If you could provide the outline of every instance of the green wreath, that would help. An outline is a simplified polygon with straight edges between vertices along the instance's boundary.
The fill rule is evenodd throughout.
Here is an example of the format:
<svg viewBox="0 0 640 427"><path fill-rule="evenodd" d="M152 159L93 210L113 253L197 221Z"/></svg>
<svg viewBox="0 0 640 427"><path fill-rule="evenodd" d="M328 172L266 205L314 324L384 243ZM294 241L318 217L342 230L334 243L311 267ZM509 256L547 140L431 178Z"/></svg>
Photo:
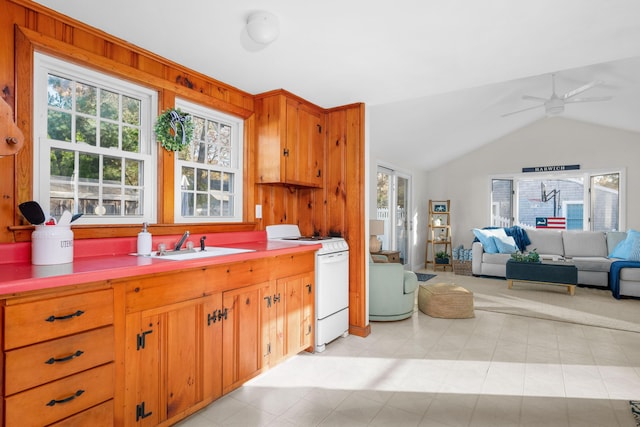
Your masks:
<svg viewBox="0 0 640 427"><path fill-rule="evenodd" d="M190 144L193 137L193 124L191 115L184 113L179 109L168 109L161 114L157 119L154 129L157 139L167 151L180 151Z"/></svg>

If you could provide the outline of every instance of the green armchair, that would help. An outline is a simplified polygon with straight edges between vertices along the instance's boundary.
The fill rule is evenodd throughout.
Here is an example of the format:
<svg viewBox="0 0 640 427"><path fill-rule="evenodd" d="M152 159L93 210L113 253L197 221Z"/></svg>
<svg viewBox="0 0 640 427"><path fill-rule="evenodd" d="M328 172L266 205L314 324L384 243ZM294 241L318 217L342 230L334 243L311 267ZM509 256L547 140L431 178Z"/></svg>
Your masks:
<svg viewBox="0 0 640 427"><path fill-rule="evenodd" d="M401 264L395 263L373 262L373 258L371 258L369 268L369 319L372 321L390 321L406 319L413 314L415 307L415 293L418 287L418 282L416 274L410 271L406 271Z"/></svg>

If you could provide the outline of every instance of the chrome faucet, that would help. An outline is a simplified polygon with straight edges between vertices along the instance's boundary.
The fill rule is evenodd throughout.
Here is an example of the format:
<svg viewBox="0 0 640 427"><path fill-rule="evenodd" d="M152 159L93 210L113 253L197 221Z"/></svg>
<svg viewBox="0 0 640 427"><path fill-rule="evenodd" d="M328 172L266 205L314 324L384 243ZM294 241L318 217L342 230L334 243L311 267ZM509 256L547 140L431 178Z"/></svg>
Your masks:
<svg viewBox="0 0 640 427"><path fill-rule="evenodd" d="M187 239L189 237L190 233L189 231L185 231L185 232L181 238L175 246L174 251L180 251L182 246Z"/></svg>

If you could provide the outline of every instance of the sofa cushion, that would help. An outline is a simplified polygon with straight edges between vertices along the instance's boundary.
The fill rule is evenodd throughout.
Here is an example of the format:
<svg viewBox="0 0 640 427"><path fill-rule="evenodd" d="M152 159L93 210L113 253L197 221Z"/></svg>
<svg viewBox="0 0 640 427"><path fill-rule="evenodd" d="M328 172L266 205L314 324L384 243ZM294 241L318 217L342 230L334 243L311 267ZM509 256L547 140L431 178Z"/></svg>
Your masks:
<svg viewBox="0 0 640 427"><path fill-rule="evenodd" d="M604 257L573 257L572 260L579 271L592 271L609 272L611 264L614 260Z"/></svg>
<svg viewBox="0 0 640 427"><path fill-rule="evenodd" d="M482 261L483 263L492 264L506 264L506 263L510 258L511 260L511 255L509 254L503 254L499 253L491 254L485 252L482 256Z"/></svg>
<svg viewBox="0 0 640 427"><path fill-rule="evenodd" d="M631 281L635 281L640 282L640 268L623 268L621 269L620 270L620 280Z"/></svg>
<svg viewBox="0 0 640 427"><path fill-rule="evenodd" d="M498 253L498 249L492 237L506 237L506 233L503 228L491 229L482 229L474 228L473 231L474 234L482 244L486 253Z"/></svg>
<svg viewBox="0 0 640 427"><path fill-rule="evenodd" d="M613 257L612 254L617 246L627 238L627 232L611 231L606 232L607 246L609 253L609 257Z"/></svg>
<svg viewBox="0 0 640 427"><path fill-rule="evenodd" d="M542 255L557 255L564 256L564 249L562 235L559 230L550 230L528 229L527 234L531 243L527 248L528 251L536 250L536 252Z"/></svg>
<svg viewBox="0 0 640 427"><path fill-rule="evenodd" d="M578 257L607 257L608 255L605 232L596 231L562 231L563 242L564 246L564 252L565 256Z"/></svg>

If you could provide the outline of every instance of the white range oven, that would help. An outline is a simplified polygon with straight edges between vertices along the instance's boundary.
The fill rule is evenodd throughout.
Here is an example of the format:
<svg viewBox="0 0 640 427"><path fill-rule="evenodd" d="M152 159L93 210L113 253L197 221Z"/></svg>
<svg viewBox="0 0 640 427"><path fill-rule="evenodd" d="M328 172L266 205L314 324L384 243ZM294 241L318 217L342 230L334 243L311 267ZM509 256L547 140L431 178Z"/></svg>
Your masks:
<svg viewBox="0 0 640 427"><path fill-rule="evenodd" d="M297 225L287 224L266 226L268 240L290 241L297 244L322 244L321 248L316 251L315 260L315 340L314 347L316 352L324 352L326 344L341 336L345 338L348 334L349 322L349 246L342 237L302 236Z"/></svg>

